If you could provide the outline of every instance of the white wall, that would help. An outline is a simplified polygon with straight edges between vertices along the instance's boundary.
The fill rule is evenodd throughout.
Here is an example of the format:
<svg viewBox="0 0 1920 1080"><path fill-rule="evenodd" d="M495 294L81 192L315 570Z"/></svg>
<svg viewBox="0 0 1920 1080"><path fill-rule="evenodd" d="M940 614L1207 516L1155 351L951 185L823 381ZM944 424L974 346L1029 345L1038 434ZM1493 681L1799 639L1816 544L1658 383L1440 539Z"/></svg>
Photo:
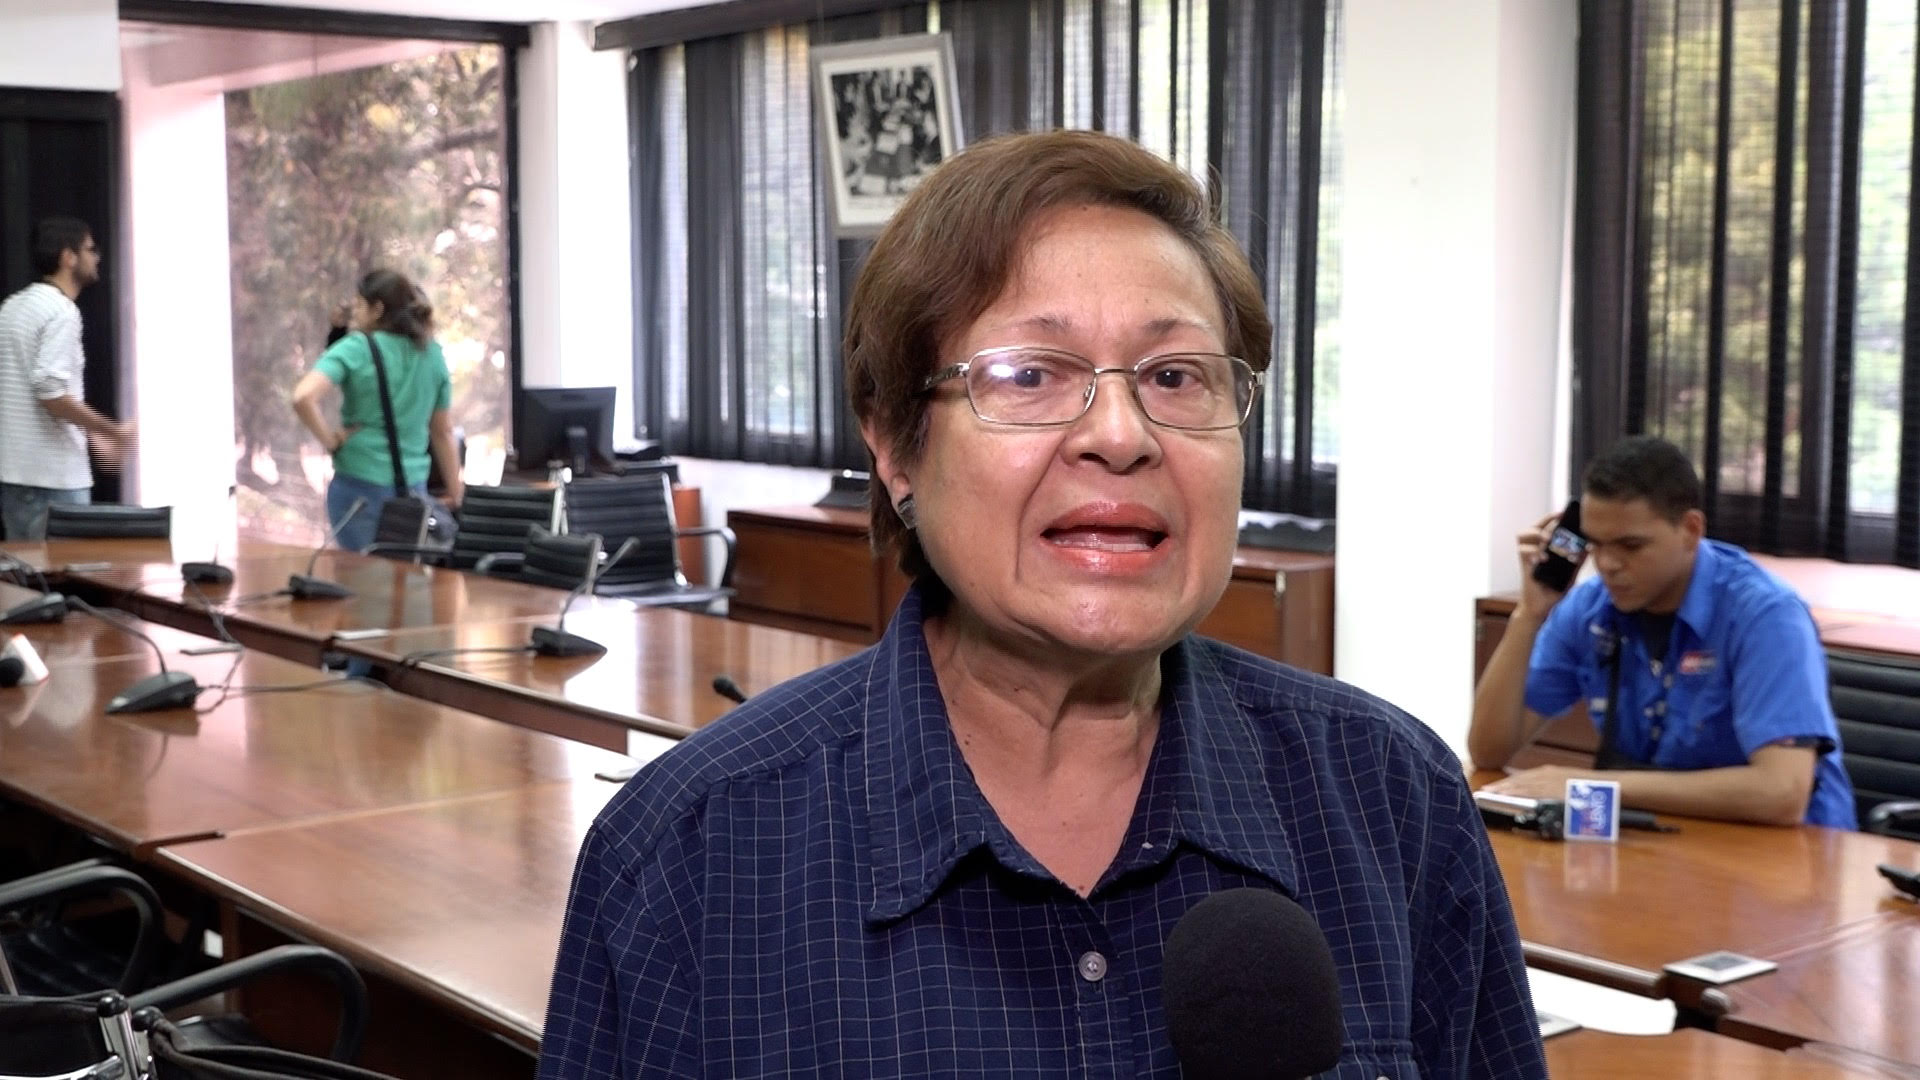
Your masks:
<svg viewBox="0 0 1920 1080"><path fill-rule="evenodd" d="M85 90L116 90L121 86L117 0L0 0L0 86Z"/></svg>
<svg viewBox="0 0 1920 1080"><path fill-rule="evenodd" d="M530 45L520 55L520 171L523 380L526 386L613 386L617 387L616 442L632 431L633 296L626 54L621 51L594 52L590 22L567 22L534 25Z"/></svg>
<svg viewBox="0 0 1920 1080"><path fill-rule="evenodd" d="M1462 748L1471 704L1472 602L1477 595L1518 584L1511 539L1521 525L1549 509L1554 489L1555 374L1562 350L1562 284L1576 65L1576 6L1532 0L1454 0L1446 4L1411 4L1395 0L1346 0L1344 19L1345 148L1343 341L1336 632L1336 674L1405 708Z"/></svg>
<svg viewBox="0 0 1920 1080"><path fill-rule="evenodd" d="M127 500L177 507L176 520L227 514L234 448L232 325L224 98L218 86L153 87L141 50L128 53L124 89L128 215L130 301L126 353L130 358L131 414L139 418L142 436Z"/></svg>

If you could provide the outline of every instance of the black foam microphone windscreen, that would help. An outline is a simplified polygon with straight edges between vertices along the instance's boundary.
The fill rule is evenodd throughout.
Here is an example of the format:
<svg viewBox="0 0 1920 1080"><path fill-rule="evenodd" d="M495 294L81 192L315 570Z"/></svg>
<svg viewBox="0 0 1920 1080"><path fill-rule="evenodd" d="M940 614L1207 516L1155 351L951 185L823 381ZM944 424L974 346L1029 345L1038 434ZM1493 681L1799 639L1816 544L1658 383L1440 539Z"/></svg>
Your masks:
<svg viewBox="0 0 1920 1080"><path fill-rule="evenodd" d="M1237 888L1207 897L1183 916L1168 936L1163 963L1163 997L1169 1032L1186 1080L1295 1080L1327 1071L1337 1066L1344 1040L1339 983L1327 939L1309 914L1286 895L1254 888Z"/></svg>
<svg viewBox="0 0 1920 1080"><path fill-rule="evenodd" d="M0 657L0 688L11 688L19 685L25 674L25 664L20 658L13 656Z"/></svg>

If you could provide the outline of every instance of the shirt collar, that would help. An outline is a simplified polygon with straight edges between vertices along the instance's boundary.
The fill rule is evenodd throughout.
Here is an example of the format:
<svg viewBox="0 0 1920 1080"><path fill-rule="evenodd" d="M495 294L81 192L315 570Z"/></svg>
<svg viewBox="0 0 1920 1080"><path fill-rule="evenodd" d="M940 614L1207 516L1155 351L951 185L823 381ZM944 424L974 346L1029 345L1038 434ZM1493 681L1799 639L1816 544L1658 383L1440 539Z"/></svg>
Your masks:
<svg viewBox="0 0 1920 1080"><path fill-rule="evenodd" d="M866 789L871 885L866 918L871 925L903 917L926 903L964 857L983 848L1011 871L1046 880L1050 875L1012 838L979 790L953 736L922 629L923 599L917 586L909 590L878 648L866 701ZM1142 840L1152 841L1152 857L1138 858L1124 845L1115 869L1123 873L1166 859L1181 842L1268 878L1290 894L1298 895L1295 863L1281 814L1262 772L1266 758L1254 737L1253 724L1233 698L1218 667L1187 637L1163 656L1164 706L1147 782L1124 844L1138 851Z"/></svg>
<svg viewBox="0 0 1920 1080"><path fill-rule="evenodd" d="M1718 580L1724 557L1717 551L1714 542L1703 538L1697 546L1688 588L1676 613L1679 620L1690 628L1698 638L1705 639L1713 622L1716 595L1720 592Z"/></svg>

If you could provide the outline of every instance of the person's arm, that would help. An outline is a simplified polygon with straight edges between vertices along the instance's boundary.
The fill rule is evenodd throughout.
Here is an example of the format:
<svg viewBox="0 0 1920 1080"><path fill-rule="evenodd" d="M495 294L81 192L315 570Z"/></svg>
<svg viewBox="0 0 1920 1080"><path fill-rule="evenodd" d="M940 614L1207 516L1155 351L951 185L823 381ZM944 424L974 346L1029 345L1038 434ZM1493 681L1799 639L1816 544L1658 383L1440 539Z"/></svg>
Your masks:
<svg viewBox="0 0 1920 1080"><path fill-rule="evenodd" d="M116 464L132 446L136 430L134 422L116 422L88 406L74 390L83 362L80 319L76 316L58 318L48 328L33 357L29 377L35 396L49 415L56 419L79 427L87 433L96 453L108 465Z"/></svg>
<svg viewBox="0 0 1920 1080"><path fill-rule="evenodd" d="M624 1080L629 1077L691 1077L703 1075L696 1025L699 996L697 984L687 977L679 935L669 940L669 926L684 932L688 912L670 903L650 904L643 901L643 884L621 868L615 846L596 824L582 846L570 892L548 1002L537 1073L537 1080Z"/></svg>
<svg viewBox="0 0 1920 1080"><path fill-rule="evenodd" d="M349 433L336 425L328 423L322 414L320 403L325 394L335 386L334 381L318 369L306 373L295 387L292 397L293 408L301 422L330 453L336 453L347 439Z"/></svg>
<svg viewBox="0 0 1920 1080"><path fill-rule="evenodd" d="M1511 614L1504 633L1476 687L1468 738L1468 752L1476 768L1500 770L1537 735L1548 717L1526 706L1529 671L1536 641L1548 617L1562 596L1531 578L1532 567L1539 561L1558 515L1550 515L1516 537L1522 576L1521 599ZM1559 673L1559 681L1569 683L1571 671Z"/></svg>
<svg viewBox="0 0 1920 1080"><path fill-rule="evenodd" d="M1542 766L1519 773L1487 786L1488 791L1539 799L1563 799L1566 780L1576 778L1618 781L1623 806L1656 812L1767 825L1797 825L1804 820L1813 785L1817 748L1775 743L1756 749L1746 765L1687 771L1643 770L1608 771L1566 766Z"/></svg>
<svg viewBox="0 0 1920 1080"><path fill-rule="evenodd" d="M1411 904L1410 916L1415 928L1413 1044L1421 1075L1436 1080L1464 1080L1483 1077L1546 1078L1547 1074L1519 934L1500 869L1464 781L1449 777L1436 782L1428 798L1434 819Z"/></svg>
<svg viewBox="0 0 1920 1080"><path fill-rule="evenodd" d="M458 509L464 497L464 483L460 467L458 452L449 411L443 408L434 410L430 419L430 441L432 453L438 465L445 487L443 500L449 508Z"/></svg>

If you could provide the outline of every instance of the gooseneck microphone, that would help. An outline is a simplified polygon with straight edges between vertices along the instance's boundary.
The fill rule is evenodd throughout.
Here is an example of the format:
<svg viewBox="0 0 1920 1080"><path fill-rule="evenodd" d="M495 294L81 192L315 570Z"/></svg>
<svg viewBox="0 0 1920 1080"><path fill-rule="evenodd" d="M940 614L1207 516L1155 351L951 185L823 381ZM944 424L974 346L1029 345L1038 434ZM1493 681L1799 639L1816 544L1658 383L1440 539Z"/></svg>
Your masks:
<svg viewBox="0 0 1920 1080"><path fill-rule="evenodd" d="M622 560L638 545L638 538L627 538L602 567L599 562L601 540L597 534L586 534L592 538L587 568L580 584L569 593L553 627L535 626L531 633L531 647L539 656L572 657L604 654L607 648L599 642L565 631L565 618L573 603L582 595L592 590L601 574Z"/></svg>
<svg viewBox="0 0 1920 1080"><path fill-rule="evenodd" d="M366 506L368 500L364 496L356 499L346 514L328 531L321 544L312 554L304 574L295 574L290 576L286 592L295 599L335 599L351 597L353 591L340 584L313 576L319 557L335 539L343 528Z"/></svg>
<svg viewBox="0 0 1920 1080"><path fill-rule="evenodd" d="M19 625L62 622L67 612L66 597L50 589L43 574L31 565L11 554L0 553L0 567L11 573L26 587L37 587L41 595L11 606L0 613L0 625Z"/></svg>
<svg viewBox="0 0 1920 1080"><path fill-rule="evenodd" d="M184 580L191 583L225 585L230 584L233 580L233 571L219 562L219 546L216 541L212 561L189 561L181 563L181 572ZM230 517L238 517L232 513L237 496L237 485L229 485L229 505Z"/></svg>
<svg viewBox="0 0 1920 1080"><path fill-rule="evenodd" d="M1338 1064L1344 1039L1339 982L1326 938L1311 916L1295 902L1279 893L1253 888L1235 888L1205 898L1182 917L1168 936L1163 960L1163 999L1170 1037L1187 1080L1296 1080L1331 1070Z"/></svg>
<svg viewBox="0 0 1920 1080"><path fill-rule="evenodd" d="M160 669L158 673L136 681L111 699L106 708L107 713L135 713L192 707L202 688L189 672L168 670L163 651L152 638L131 624L110 616L79 598L69 598L68 603L75 608L139 638L153 649Z"/></svg>
<svg viewBox="0 0 1920 1080"><path fill-rule="evenodd" d="M747 700L747 696L733 679L727 675L722 674L714 677L711 685L715 692L737 704L744 704Z"/></svg>

